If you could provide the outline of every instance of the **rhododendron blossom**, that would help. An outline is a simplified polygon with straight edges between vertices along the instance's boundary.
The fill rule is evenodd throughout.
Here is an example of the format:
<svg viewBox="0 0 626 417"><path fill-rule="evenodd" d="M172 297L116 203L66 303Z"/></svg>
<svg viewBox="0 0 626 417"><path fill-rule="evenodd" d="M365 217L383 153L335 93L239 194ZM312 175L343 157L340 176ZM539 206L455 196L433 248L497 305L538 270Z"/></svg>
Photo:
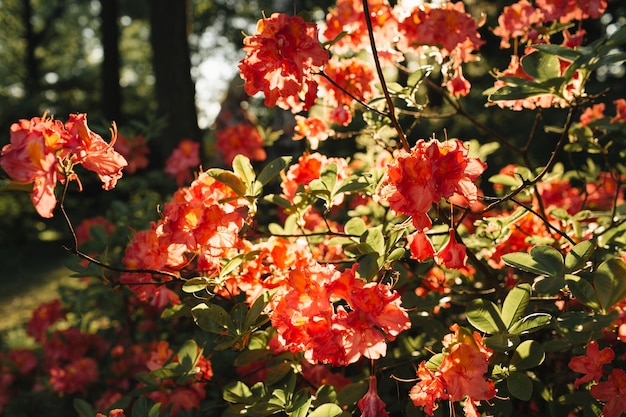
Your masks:
<svg viewBox="0 0 626 417"><path fill-rule="evenodd" d="M477 198L477 186L473 183L487 166L479 160L468 156L468 150L461 141L454 139L441 142L435 139L429 142L420 139L410 152L398 151L395 161L389 165L384 184L380 191L381 197L388 202L391 208L395 212L413 216L413 222L417 230L427 228L431 225L427 213L431 206L443 199L452 197L456 193L461 194L471 205Z"/></svg>
<svg viewBox="0 0 626 417"><path fill-rule="evenodd" d="M312 263L303 269L291 271L287 280L284 294L279 296L279 300L271 314L272 325L276 328L280 341L291 351L303 351L307 360L313 363L318 362L340 366L355 362L362 356L372 359L378 359L386 354L387 340L393 340L399 334L410 327L408 315L400 305L399 294L382 284L366 283L361 279L356 277L354 269L341 272L332 267ZM346 305L333 306L334 301L345 300Z"/></svg>
<svg viewBox="0 0 626 417"><path fill-rule="evenodd" d="M263 147L263 140L259 132L254 126L247 124L228 125L225 129L216 132L217 141L215 147L224 157L224 161L227 165L231 165L234 158L238 155L243 155L251 160L262 161L266 159L266 153Z"/></svg>
<svg viewBox="0 0 626 417"><path fill-rule="evenodd" d="M608 377L607 381L603 381L591 387L590 392L593 397L605 403L602 410L604 417L618 417L626 413L626 372L621 369L615 368Z"/></svg>
<svg viewBox="0 0 626 417"><path fill-rule="evenodd" d="M377 381L375 376L369 376L369 387L367 393L356 403L361 411L361 417L386 417L390 414L385 410L386 404L379 398L377 391Z"/></svg>
<svg viewBox="0 0 626 417"><path fill-rule="evenodd" d="M321 142L325 141L328 137L331 131L323 120L317 117L312 117L306 118L297 114L295 117L296 125L294 128L295 133L293 139L296 140L300 140L306 137L308 139L311 149L316 150Z"/></svg>
<svg viewBox="0 0 626 417"><path fill-rule="evenodd" d="M113 149L117 134L115 125L111 128L112 138L110 143L105 142L101 137L88 128L85 114L72 114L65 125L58 121L46 116L41 118L37 117L27 120L23 119L10 126L11 136L10 143L4 146L0 154L0 165L15 182L27 184L33 183L31 199L39 215L46 218L51 218L57 201L53 191L57 181L79 180L73 169L74 165L81 164L87 169L96 173L103 183L103 189L110 190L115 186L117 181L122 176L121 170L128 164L123 156Z"/></svg>
<svg viewBox="0 0 626 417"><path fill-rule="evenodd" d="M457 269L465 267L467 262L468 257L465 245L461 244L456 241L456 234L452 227L449 231L449 240L434 256L435 262L450 269Z"/></svg>
<svg viewBox="0 0 626 417"><path fill-rule="evenodd" d="M450 328L454 333L446 336L443 341L444 347L443 359L436 369L429 369L424 361L419 365L417 373L419 381L411 390L410 396L415 406L423 406L426 413L432 416L434 411L438 406L437 401L442 400L449 400L453 402L465 400L465 406L472 415L477 415L475 401L492 399L496 394L493 382L484 378L488 370L488 361L493 352L483 345L481 336L475 332L471 334L466 330L455 324Z"/></svg>
<svg viewBox="0 0 626 417"><path fill-rule="evenodd" d="M197 169L200 164L200 143L189 139L182 139L166 161L165 172L175 178L177 184L180 186L188 182L192 179L190 171L192 169Z"/></svg>
<svg viewBox="0 0 626 417"><path fill-rule="evenodd" d="M250 96L262 91L265 95L265 105L271 107L276 105L287 110L291 110L296 113L311 106L317 95L317 84L313 76L329 59L328 52L323 48L318 39L318 29L314 23L306 22L299 16L289 16L285 14L275 13L268 18L261 19L257 24L258 34L244 38L244 51L248 54L239 64L241 75L245 82L244 89ZM299 97L302 92L305 97Z"/></svg>
<svg viewBox="0 0 626 417"><path fill-rule="evenodd" d="M596 341L591 341L587 344L585 356L576 356L571 359L568 365L573 371L585 374L584 376L577 378L574 382L574 387L577 388L582 384L591 381L599 381L602 377L604 373L602 367L604 364L608 364L612 362L615 356L614 351L609 347L600 350Z"/></svg>

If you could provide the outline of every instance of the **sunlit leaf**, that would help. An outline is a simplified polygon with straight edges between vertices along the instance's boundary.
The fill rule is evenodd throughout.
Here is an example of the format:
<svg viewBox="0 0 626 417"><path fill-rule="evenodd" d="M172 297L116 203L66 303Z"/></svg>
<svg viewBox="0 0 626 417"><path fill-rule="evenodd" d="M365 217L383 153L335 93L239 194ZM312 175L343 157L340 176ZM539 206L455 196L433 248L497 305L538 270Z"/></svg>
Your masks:
<svg viewBox="0 0 626 417"><path fill-rule="evenodd" d="M500 310L493 302L482 299L474 299L468 306L466 310L467 317L470 324L480 331L489 334L496 334L500 332L506 332L507 328L504 324L500 315Z"/></svg>
<svg viewBox="0 0 626 417"><path fill-rule="evenodd" d="M543 81L554 78L559 77L560 71L560 62L558 57L554 55L540 51L536 51L524 56L521 61L521 64L525 72L531 77L539 81Z"/></svg>
<svg viewBox="0 0 626 417"><path fill-rule="evenodd" d="M336 404L327 403L321 405L310 413L308 416L311 417L337 417L343 413L342 409Z"/></svg>
<svg viewBox="0 0 626 417"><path fill-rule="evenodd" d="M519 320L527 307L530 297L531 287L527 284L522 284L511 290L505 299L502 308L501 316L504 324L507 329L511 327L511 324Z"/></svg>
<svg viewBox="0 0 626 417"><path fill-rule="evenodd" d="M534 340L526 340L518 345L511 358L509 365L510 369L519 371L533 368L540 365L545 360L545 353L540 343Z"/></svg>
<svg viewBox="0 0 626 417"><path fill-rule="evenodd" d="M214 333L220 334L229 327L229 315L220 305L201 303L192 308L192 314L197 325L204 330Z"/></svg>
<svg viewBox="0 0 626 417"><path fill-rule="evenodd" d="M292 160L292 156L287 156L285 157L281 157L274 160L269 163L262 169L257 178L257 179L262 185L266 185L274 178L279 175L281 171L285 169Z"/></svg>
<svg viewBox="0 0 626 417"><path fill-rule="evenodd" d="M239 177L233 173L233 172L218 168L212 168L207 171L208 175L214 178L218 181L228 186L240 196L245 196L246 194L247 188Z"/></svg>
<svg viewBox="0 0 626 417"><path fill-rule="evenodd" d="M577 270L583 267L589 259L593 253L595 249L595 242L590 240L586 240L579 243L572 247L570 251L566 254L565 259L565 272L569 273Z"/></svg>
<svg viewBox="0 0 626 417"><path fill-rule="evenodd" d="M544 327L550 323L552 319L552 315L545 313L533 313L526 316L514 323L512 325L509 329L510 334L520 334L529 333L540 329Z"/></svg>

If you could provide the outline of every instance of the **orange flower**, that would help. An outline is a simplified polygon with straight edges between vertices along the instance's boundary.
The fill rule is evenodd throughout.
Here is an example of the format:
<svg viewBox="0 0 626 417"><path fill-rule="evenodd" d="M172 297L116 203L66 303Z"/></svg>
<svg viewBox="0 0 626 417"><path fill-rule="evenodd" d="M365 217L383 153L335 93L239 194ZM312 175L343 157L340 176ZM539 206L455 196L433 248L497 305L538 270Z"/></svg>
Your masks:
<svg viewBox="0 0 626 417"><path fill-rule="evenodd" d="M236 155L241 154L247 157L251 160L262 161L266 159L266 153L263 147L263 140L259 132L254 126L246 124L239 124L229 126L222 130L218 131L216 135L217 139L215 147L224 157L224 161L227 165L231 165Z"/></svg>
<svg viewBox="0 0 626 417"><path fill-rule="evenodd" d="M388 166L388 171L380 193L383 199L388 201L390 208L396 212L412 216L414 225L418 230L430 227L429 220L424 218L433 203L437 203L443 198L450 198L456 193L460 194L471 204L477 200L477 188L474 182L487 166L478 159L468 157L468 151L461 141L454 139L443 142L434 139L428 143L420 139L410 152L400 151L396 156L396 160Z"/></svg>
<svg viewBox="0 0 626 417"><path fill-rule="evenodd" d="M318 39L318 29L314 23L305 22L301 17L275 13L268 18L261 19L257 24L258 34L244 38L244 50L247 54L238 66L245 83L244 87L247 94L252 95L262 91L265 95L265 105L271 107L277 105L282 108L289 109L296 113L311 106L316 98L317 85L314 81L314 75L329 58L328 52L323 48ZM300 93L304 93L306 97L300 98Z"/></svg>

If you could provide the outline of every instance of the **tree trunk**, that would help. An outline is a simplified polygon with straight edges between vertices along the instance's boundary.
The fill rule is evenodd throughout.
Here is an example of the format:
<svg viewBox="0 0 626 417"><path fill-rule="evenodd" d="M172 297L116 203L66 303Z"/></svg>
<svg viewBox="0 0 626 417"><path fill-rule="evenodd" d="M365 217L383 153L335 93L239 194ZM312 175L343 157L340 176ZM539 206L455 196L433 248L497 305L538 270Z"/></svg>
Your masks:
<svg viewBox="0 0 626 417"><path fill-rule="evenodd" d="M120 83L119 84L120 74L119 30L118 23L118 0L101 0L101 19L103 54L104 56L102 66L102 104L104 116L109 120L120 122L121 114L121 105L122 101Z"/></svg>
<svg viewBox="0 0 626 417"><path fill-rule="evenodd" d="M157 114L159 118L164 118L167 125L156 138L152 148L154 156L163 163L181 139L185 138L200 141L200 132L197 121L197 112L195 104L195 86L191 76L190 52L187 37L188 18L187 13L187 0L150 0L151 43L153 51L153 64L156 84L155 90L158 109Z"/></svg>

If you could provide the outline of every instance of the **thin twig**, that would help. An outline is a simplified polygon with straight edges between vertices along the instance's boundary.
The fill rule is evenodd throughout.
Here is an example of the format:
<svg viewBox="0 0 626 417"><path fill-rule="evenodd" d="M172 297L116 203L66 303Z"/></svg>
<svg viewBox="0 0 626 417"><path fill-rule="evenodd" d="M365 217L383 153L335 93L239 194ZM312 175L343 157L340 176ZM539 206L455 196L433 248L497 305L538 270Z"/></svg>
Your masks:
<svg viewBox="0 0 626 417"><path fill-rule="evenodd" d="M389 113L388 116L397 133L404 150L408 151L410 150L410 146L400 125L395 115L395 108L393 102L386 84L379 57L378 57L371 18L368 4L368 0L362 0L363 8L371 47L374 61L381 86L387 105Z"/></svg>

